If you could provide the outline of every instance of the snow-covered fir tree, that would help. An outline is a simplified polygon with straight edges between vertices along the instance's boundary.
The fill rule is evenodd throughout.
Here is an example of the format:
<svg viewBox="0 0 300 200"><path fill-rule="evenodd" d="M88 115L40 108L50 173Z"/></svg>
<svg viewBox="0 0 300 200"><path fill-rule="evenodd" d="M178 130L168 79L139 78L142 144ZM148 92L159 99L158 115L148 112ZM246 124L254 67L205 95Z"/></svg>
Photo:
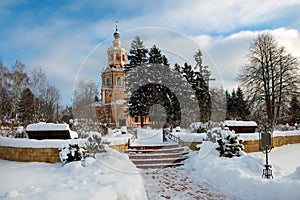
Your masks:
<svg viewBox="0 0 300 200"><path fill-rule="evenodd" d="M244 140L234 133L234 131L230 131L226 126L225 130L223 130L221 131L221 135L218 137L217 138L218 147L215 149L219 151L220 155L220 157L229 157L229 158L237 156L235 157L237 157L245 155L244 149L244 145L242 143Z"/></svg>

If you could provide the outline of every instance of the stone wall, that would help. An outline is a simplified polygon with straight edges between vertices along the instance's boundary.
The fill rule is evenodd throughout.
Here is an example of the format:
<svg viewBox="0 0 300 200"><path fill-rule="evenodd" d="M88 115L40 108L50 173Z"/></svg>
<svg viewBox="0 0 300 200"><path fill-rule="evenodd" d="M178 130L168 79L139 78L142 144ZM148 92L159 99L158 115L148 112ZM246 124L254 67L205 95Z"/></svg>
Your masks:
<svg viewBox="0 0 300 200"><path fill-rule="evenodd" d="M18 147L12 147L0 146L0 159L23 162L42 162L53 163L60 162L59 153L58 148L40 148ZM295 135L291 136L280 136L274 137L272 141L274 147L279 147L287 144L291 144L300 143L300 135ZM259 145L259 140L248 140L243 143L245 148L245 152L249 153L252 152L260 152ZM128 148L128 144L122 144L118 145L111 145L110 148L114 149L120 152L124 152ZM183 142L181 146L187 146L192 150L196 150L196 145L202 142Z"/></svg>
<svg viewBox="0 0 300 200"><path fill-rule="evenodd" d="M0 159L23 162L42 162L53 163L60 162L59 153L58 148L23 148L17 147L19 148L13 147L8 147L0 146Z"/></svg>
<svg viewBox="0 0 300 200"><path fill-rule="evenodd" d="M293 136L277 136L273 138L272 137L273 146L275 147L279 147L284 145L291 144L300 143L300 135L295 135ZM248 153L255 152L259 152L260 150L260 146L259 140L247 140L243 142L243 144L245 148L245 152ZM182 146L186 146L190 148L190 149L194 151L196 150L196 146L197 144L201 144L201 142L184 142L183 141Z"/></svg>
<svg viewBox="0 0 300 200"><path fill-rule="evenodd" d="M123 152L128 149L128 144L121 144L119 145L114 145L108 146L111 148L116 150L120 152Z"/></svg>
<svg viewBox="0 0 300 200"><path fill-rule="evenodd" d="M195 147L199 144L201 144L201 142L182 142L181 145L184 146L188 147L192 150L194 151L198 149Z"/></svg>
<svg viewBox="0 0 300 200"><path fill-rule="evenodd" d="M58 148L34 148L14 147L10 147L0 146L0 159L13 161L24 162L38 162L55 163L60 162L59 153ZM126 144L123 144L119 145L114 145L109 147L123 153L127 148L128 150L128 145Z"/></svg>

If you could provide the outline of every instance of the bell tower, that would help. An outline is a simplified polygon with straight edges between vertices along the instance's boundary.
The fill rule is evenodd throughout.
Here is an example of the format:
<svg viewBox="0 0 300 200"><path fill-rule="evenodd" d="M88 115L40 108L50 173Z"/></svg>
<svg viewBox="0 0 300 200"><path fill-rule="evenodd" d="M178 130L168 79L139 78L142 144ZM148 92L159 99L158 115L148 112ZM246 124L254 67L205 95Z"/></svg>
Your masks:
<svg viewBox="0 0 300 200"><path fill-rule="evenodd" d="M126 104L125 77L125 69L127 54L126 50L121 44L120 38L120 34L118 30L118 21L116 21L116 27L115 31L113 35L114 39L112 42L112 47L108 48L107 52L108 64L104 71L102 73L101 101L102 107L110 111L109 115L109 119L110 123L116 126L120 126L126 123L125 116L125 112L127 108Z"/></svg>

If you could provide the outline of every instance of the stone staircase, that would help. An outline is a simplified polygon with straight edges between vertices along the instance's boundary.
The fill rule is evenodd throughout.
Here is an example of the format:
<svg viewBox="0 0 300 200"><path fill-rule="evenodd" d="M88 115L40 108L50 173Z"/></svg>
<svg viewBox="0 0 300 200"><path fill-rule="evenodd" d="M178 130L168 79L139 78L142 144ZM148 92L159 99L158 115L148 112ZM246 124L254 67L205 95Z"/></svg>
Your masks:
<svg viewBox="0 0 300 200"><path fill-rule="evenodd" d="M174 167L178 166L183 165L183 161L188 158L188 152L187 148L179 146L178 144L170 143L165 143L167 144L144 145L129 146L131 147L125 151L129 156L130 160L139 168L145 169L150 168L157 168Z"/></svg>

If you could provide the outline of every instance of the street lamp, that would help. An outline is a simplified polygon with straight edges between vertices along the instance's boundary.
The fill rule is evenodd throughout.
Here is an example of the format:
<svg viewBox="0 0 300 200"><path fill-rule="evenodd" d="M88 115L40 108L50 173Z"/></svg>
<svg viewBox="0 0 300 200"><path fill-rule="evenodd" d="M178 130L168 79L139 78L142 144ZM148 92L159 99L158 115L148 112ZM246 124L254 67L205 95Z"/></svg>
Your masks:
<svg viewBox="0 0 300 200"><path fill-rule="evenodd" d="M265 131L261 132L260 135L261 140L260 141L260 149L265 155L266 153L266 164L264 166L265 168L263 170L262 178L264 178L268 179L273 178L272 171L272 167L268 162L268 152L269 154L272 148L273 148L271 144L271 133L265 129Z"/></svg>

